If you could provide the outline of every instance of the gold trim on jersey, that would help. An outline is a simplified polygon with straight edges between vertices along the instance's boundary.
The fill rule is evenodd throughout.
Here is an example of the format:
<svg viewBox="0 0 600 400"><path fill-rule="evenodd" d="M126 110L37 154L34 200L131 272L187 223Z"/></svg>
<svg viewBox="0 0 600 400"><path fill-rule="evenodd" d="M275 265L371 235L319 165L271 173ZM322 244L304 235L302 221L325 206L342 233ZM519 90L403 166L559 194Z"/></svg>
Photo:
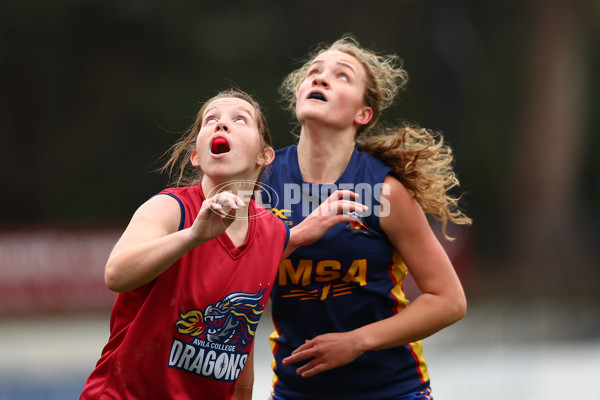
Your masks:
<svg viewBox="0 0 600 400"><path fill-rule="evenodd" d="M395 284L391 291L391 295L396 301L395 313L399 313L407 307L410 301L407 299L403 289L402 283L408 274L407 266L398 252L394 249L393 254L393 262L390 268L390 273L393 277ZM408 344L407 346L410 350L417 364L417 368L421 381L425 382L429 380L427 364L423 355L422 341L417 341Z"/></svg>

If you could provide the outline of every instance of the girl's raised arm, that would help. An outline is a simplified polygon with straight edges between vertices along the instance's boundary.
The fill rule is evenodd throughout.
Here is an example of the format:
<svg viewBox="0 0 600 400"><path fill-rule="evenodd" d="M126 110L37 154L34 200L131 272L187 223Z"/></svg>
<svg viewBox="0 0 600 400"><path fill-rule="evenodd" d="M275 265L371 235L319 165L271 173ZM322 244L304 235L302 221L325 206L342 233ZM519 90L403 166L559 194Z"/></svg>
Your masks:
<svg viewBox="0 0 600 400"><path fill-rule="evenodd" d="M116 244L110 255L105 268L105 282L108 288L117 292L129 291L149 282L158 276L184 254L195 246L191 237L184 231L178 231L181 215L180 207L177 201L170 196L158 195L151 198L138 208L121 237Z"/></svg>
<svg viewBox="0 0 600 400"><path fill-rule="evenodd" d="M233 220L237 208L245 206L242 200L231 193L223 192L204 201L200 211L191 227L178 231L181 215L179 203L171 196L163 195L154 196L138 208L125 231L115 246L109 257L105 270L105 281L108 288L114 291L121 292L132 290L156 278L183 255L201 244L223 233Z"/></svg>

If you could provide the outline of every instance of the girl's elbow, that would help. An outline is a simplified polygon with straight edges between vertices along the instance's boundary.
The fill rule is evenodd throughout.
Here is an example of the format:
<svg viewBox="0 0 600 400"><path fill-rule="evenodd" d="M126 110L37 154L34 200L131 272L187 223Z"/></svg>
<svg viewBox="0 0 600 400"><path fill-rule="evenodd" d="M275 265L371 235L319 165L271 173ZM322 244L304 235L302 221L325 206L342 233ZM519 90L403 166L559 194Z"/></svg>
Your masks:
<svg viewBox="0 0 600 400"><path fill-rule="evenodd" d="M122 284L114 267L109 262L105 268L104 278L106 287L110 290L119 293L126 291Z"/></svg>
<svg viewBox="0 0 600 400"><path fill-rule="evenodd" d="M462 319L466 316L467 308L467 301L464 292L461 292L460 295L455 296L451 304L451 306L452 324Z"/></svg>

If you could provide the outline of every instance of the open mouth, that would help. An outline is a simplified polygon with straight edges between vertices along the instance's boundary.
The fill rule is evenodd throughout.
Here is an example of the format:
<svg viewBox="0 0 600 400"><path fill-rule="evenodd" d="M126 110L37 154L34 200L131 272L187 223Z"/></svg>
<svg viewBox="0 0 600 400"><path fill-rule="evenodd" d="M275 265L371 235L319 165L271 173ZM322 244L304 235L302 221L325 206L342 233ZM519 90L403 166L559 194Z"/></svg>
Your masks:
<svg viewBox="0 0 600 400"><path fill-rule="evenodd" d="M309 99L315 99L323 101L326 101L325 97L320 93L316 92L314 92L309 95Z"/></svg>
<svg viewBox="0 0 600 400"><path fill-rule="evenodd" d="M217 137L212 141L211 146L211 152L214 154L221 154L226 153L230 151L230 148L228 143L226 139L221 137Z"/></svg>

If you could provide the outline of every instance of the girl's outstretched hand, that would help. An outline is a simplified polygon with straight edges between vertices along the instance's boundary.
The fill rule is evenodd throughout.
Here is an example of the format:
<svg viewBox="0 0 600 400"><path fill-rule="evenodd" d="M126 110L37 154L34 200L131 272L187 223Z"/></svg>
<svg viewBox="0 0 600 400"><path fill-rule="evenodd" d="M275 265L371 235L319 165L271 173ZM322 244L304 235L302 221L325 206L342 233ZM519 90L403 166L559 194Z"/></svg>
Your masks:
<svg viewBox="0 0 600 400"><path fill-rule="evenodd" d="M220 192L214 196L204 200L200 210L191 228L193 235L198 241L203 242L210 240L222 234L235 219L237 209L245 207L244 202L237 196L230 192Z"/></svg>
<svg viewBox="0 0 600 400"><path fill-rule="evenodd" d="M291 229L292 236L294 243L297 247L311 244L319 239L333 226L341 222L345 222L356 221L356 217L348 214L352 212L359 213L367 211L368 207L353 200L359 195L349 190L336 190L297 226Z"/></svg>

